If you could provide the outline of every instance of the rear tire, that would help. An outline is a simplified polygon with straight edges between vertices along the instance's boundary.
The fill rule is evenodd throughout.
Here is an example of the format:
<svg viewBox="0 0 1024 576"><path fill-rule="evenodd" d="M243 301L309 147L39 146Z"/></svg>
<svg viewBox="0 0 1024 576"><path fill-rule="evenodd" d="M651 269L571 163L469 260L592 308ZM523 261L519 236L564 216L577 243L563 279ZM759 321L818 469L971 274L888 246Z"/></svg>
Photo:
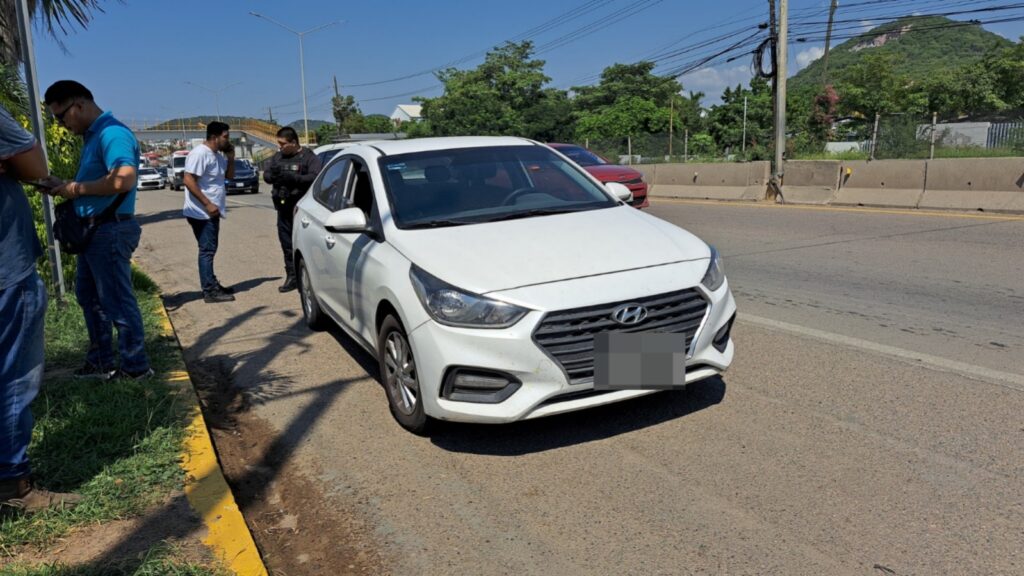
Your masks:
<svg viewBox="0 0 1024 576"><path fill-rule="evenodd" d="M303 314L306 325L312 330L317 331L322 331L327 327L328 321L326 315L322 310L316 297L310 280L308 270L303 260L299 259L296 263L296 273L298 284L298 290L302 306Z"/></svg>
<svg viewBox="0 0 1024 576"><path fill-rule="evenodd" d="M435 421L426 415L413 352L404 329L399 321L390 314L382 324L378 339L378 357L380 374L388 401L391 414L402 427L416 435L426 435Z"/></svg>

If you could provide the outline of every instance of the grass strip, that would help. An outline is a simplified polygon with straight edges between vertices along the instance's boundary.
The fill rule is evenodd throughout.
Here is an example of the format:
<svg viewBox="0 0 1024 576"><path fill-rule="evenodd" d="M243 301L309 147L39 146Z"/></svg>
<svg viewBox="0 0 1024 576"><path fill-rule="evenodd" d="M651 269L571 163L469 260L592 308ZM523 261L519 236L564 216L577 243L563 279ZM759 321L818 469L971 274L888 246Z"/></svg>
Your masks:
<svg viewBox="0 0 1024 576"><path fill-rule="evenodd" d="M185 369L176 341L162 334L158 286L142 272L133 268L133 283L144 321L147 353L157 376L141 381L121 380L103 381L74 379L71 372L84 363L88 339L81 310L71 295L61 304L51 297L46 316L46 371L42 388L32 407L36 422L29 451L34 475L46 488L83 494L83 502L73 510L46 511L30 516L6 516L0 519L0 556L24 546L46 547L78 527L138 516L184 486L184 476L178 463L190 418L189 403L179 384L166 382L168 372ZM175 567L166 550L155 550L143 564L133 559L133 574L194 574L187 565ZM11 574L79 574L64 567L39 567L40 572L9 572L10 567L0 570ZM118 574L120 567L99 567L102 573ZM148 564L156 571L139 571Z"/></svg>

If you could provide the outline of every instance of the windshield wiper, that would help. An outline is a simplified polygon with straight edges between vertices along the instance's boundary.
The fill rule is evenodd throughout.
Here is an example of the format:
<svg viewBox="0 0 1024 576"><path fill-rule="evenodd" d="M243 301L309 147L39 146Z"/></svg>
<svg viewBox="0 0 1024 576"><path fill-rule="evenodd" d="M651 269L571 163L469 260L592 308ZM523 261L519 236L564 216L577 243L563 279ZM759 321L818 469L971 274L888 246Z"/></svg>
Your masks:
<svg viewBox="0 0 1024 576"><path fill-rule="evenodd" d="M486 222L491 222L502 221L526 218L537 216L560 214L583 211L588 209L547 208L545 209L534 209L522 212L518 212L497 217L486 220Z"/></svg>
<svg viewBox="0 0 1024 576"><path fill-rule="evenodd" d="M405 227L405 229L419 229L445 227L457 226L471 224L476 224L480 222L476 220L466 220L446 219L444 220L437 220L412 224Z"/></svg>

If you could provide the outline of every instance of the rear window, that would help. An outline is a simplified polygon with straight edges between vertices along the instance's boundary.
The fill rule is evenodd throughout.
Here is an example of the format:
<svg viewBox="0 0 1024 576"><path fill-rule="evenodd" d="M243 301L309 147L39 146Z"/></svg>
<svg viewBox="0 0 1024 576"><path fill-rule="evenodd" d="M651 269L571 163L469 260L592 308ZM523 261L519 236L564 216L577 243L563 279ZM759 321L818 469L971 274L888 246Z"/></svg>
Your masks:
<svg viewBox="0 0 1024 576"><path fill-rule="evenodd" d="M186 161L186 156L176 156L172 158L172 167L177 168L184 168Z"/></svg>
<svg viewBox="0 0 1024 576"><path fill-rule="evenodd" d="M585 148L577 146L559 146L555 149L581 166L594 166L608 164L605 160Z"/></svg>

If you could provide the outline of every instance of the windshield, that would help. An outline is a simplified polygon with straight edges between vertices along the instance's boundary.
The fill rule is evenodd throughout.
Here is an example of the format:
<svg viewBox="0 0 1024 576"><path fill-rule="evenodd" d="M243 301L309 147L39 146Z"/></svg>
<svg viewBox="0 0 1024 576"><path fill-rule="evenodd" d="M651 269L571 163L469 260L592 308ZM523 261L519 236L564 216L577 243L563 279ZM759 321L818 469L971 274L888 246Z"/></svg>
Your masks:
<svg viewBox="0 0 1024 576"><path fill-rule="evenodd" d="M542 146L504 146L433 151L382 157L379 161L386 183L395 223L401 229L472 224L612 207L619 204L576 167Z"/></svg>
<svg viewBox="0 0 1024 576"><path fill-rule="evenodd" d="M141 168L137 171L139 175L157 175L158 173L155 169L151 168Z"/></svg>
<svg viewBox="0 0 1024 576"><path fill-rule="evenodd" d="M251 170L251 166L249 165L247 161L239 159L235 159L234 162L235 170Z"/></svg>
<svg viewBox="0 0 1024 576"><path fill-rule="evenodd" d="M608 164L605 160L585 148L577 146L558 146L557 150L581 166L594 166Z"/></svg>
<svg viewBox="0 0 1024 576"><path fill-rule="evenodd" d="M186 156L174 156L172 159L172 168L184 168L186 160Z"/></svg>

